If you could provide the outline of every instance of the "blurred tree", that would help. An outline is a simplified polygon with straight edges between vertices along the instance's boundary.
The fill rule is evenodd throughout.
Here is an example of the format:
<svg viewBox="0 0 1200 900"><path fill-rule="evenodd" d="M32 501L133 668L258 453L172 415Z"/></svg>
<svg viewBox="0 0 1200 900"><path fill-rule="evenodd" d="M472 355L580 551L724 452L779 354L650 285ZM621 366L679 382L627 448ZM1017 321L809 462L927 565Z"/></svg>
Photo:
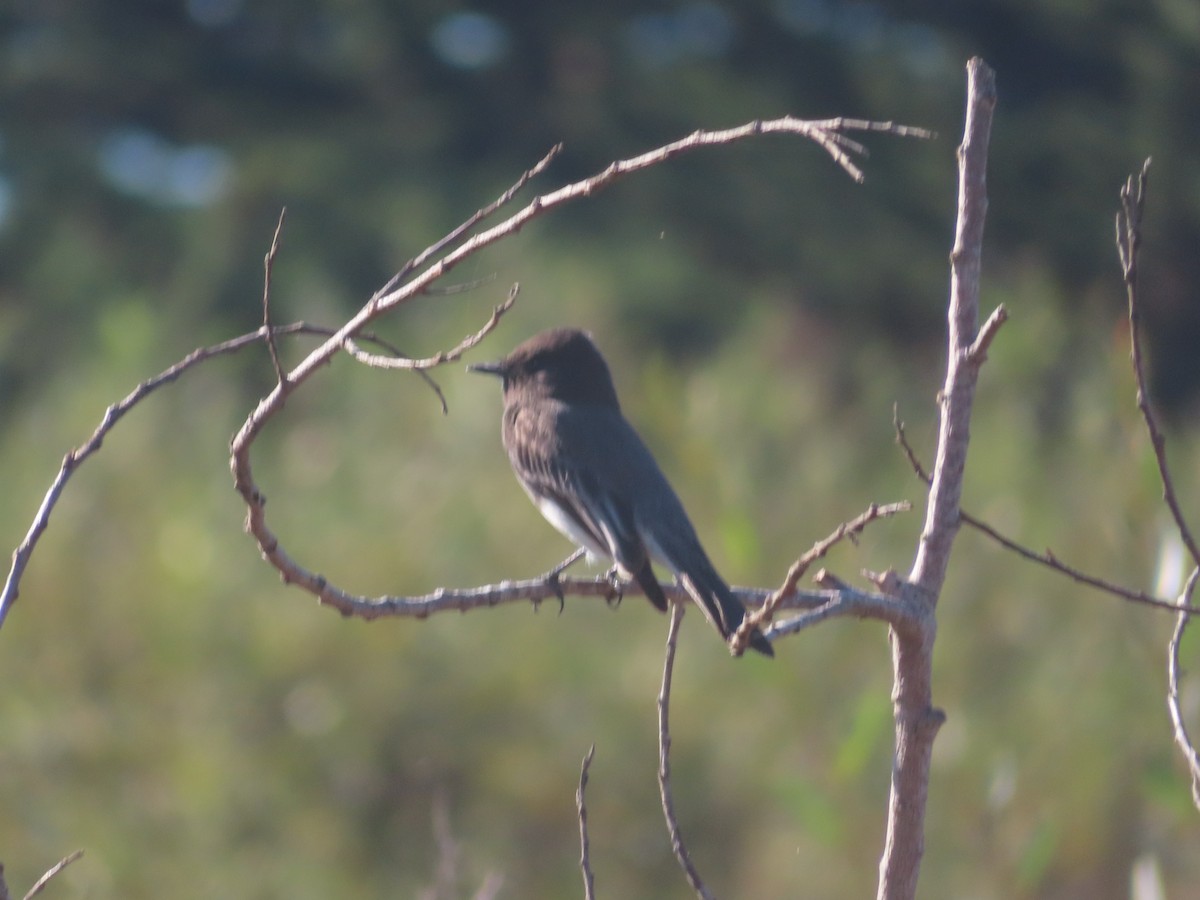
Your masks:
<svg viewBox="0 0 1200 900"><path fill-rule="evenodd" d="M1138 581L1171 583L1152 467L1131 403L1112 230L1116 187L1147 153L1157 160L1143 271L1157 394L1183 415L1195 407L1197 330L1197 16L1191 2L846 3L832 0L524 5L251 0L16 2L0 13L0 523L14 546L61 458L116 396L193 348L258 324L262 258L281 205L290 210L275 282L276 316L332 322L561 139L567 149L543 183L555 185L693 130L782 114L887 116L940 130L935 145L872 143L867 185L854 188L813 147L783 138L685 159L538 226L462 278L521 279L524 293L499 342L566 320L594 329L612 354L623 395L731 580L770 584L799 549L869 500L912 496L917 489L891 447L890 410L898 399L915 440L928 433L940 358L963 62L978 51L998 68L1002 110L993 137L984 305L1004 300L1013 312L982 385L967 505L1063 557ZM678 888L653 791L652 699L661 657L661 621L643 610L570 603L562 616L508 612L402 625L344 623L283 591L246 540L225 465L225 441L271 375L265 355L252 353L178 385L128 418L64 499L0 644L0 837L11 885L23 885L77 844L89 854L63 877L88 896L411 896L433 881L437 849L428 823L435 796L446 795L468 887L499 870L509 896L566 896L579 890L571 798L581 755L593 740L593 852L602 894L661 897ZM1161 713L1161 622L1081 595L965 536L942 616L937 678L949 722L939 740L924 886L929 897L1128 897L1127 873L1156 865L1173 898L1196 892L1195 824ZM676 771L685 830L723 894L849 896L871 890L889 758L886 652L855 625L820 630L781 660L791 678L731 662L687 623L676 685ZM337 364L319 394L298 399L260 449L267 491L291 546L370 592L538 573L563 556L504 469L494 394L445 379L453 415L444 419L416 383ZM495 296L486 289L402 312L399 343L415 352L457 338ZM890 566L920 525L899 521L833 562L849 571ZM1195 436L1172 434L1184 492L1196 496Z"/></svg>
<svg viewBox="0 0 1200 900"><path fill-rule="evenodd" d="M20 385L48 345L86 345L97 311L133 290L154 297L175 327L223 329L253 320L246 286L255 280L258 262L243 248L262 244L279 205L293 209L289 240L305 249L301 281L317 282L342 306L362 298L404 259L559 140L567 144L554 176L567 180L696 128L778 115L887 114L955 133L959 66L977 51L1000 71L1008 126L998 134L990 247L993 258L1048 270L1071 314L1090 315L1114 302L1108 228L1112 189L1143 156L1154 153L1162 179L1178 184L1147 225L1156 256L1146 268L1156 395L1175 408L1194 395L1200 378L1189 351L1200 337L1199 262L1190 249L1200 228L1200 193L1184 187L1198 166L1199 120L1189 112L1200 85L1200 24L1190 4L985 2L961 5L916 1L893 6L825 0L760 0L731 7L710 0L572 11L555 4L490 4L454 11L430 2L291 2L96 0L83 6L26 2L1 13L0 252L7 316L2 384ZM697 275L645 290L622 285L614 299L657 343L672 336L704 347L744 313L727 298L768 270L789 286L775 301L906 344L935 335L942 273L911 250L947 234L949 193L942 175L951 140L929 154L879 148L868 191L835 196L827 165L796 166L790 142L763 143L739 171L714 181L706 162L688 162L609 203L570 212L550 239L604 261L652 244L653 254ZM876 225L893 225L891 241L856 246L855 236ZM65 336L57 323L65 314L80 325Z"/></svg>

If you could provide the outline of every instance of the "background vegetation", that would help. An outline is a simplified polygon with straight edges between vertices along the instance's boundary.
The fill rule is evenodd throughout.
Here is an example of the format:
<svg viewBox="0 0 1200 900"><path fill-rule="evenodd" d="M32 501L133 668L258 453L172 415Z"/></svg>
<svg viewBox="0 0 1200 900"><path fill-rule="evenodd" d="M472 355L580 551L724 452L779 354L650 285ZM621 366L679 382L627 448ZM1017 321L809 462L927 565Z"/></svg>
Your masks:
<svg viewBox="0 0 1200 900"><path fill-rule="evenodd" d="M782 115L891 118L938 129L936 143L872 139L867 184L854 186L811 145L785 137L695 154L542 221L455 274L495 282L400 311L390 336L414 354L450 345L519 279L523 297L478 358L498 356L537 328L568 322L592 329L613 364L627 409L675 482L719 566L733 582L774 585L794 556L867 503L922 495L891 439L893 402L924 452L931 450L966 58L979 52L997 69L1001 96L993 142L983 305L1011 308L980 387L966 505L1012 534L1104 575L1169 594L1179 582L1148 447L1134 409L1112 228L1118 184L1154 154L1144 263L1156 399L1172 417L1171 449L1183 497L1200 497L1196 420L1200 203L1200 14L1192 2L833 3L489 4L95 0L89 4L17 3L0 14L0 530L7 547L20 541L65 450L89 434L107 404L197 346L252 329L260 316L261 261L281 205L290 211L274 281L278 317L337 323L407 259L500 191L557 140L567 148L541 184L557 185L696 129ZM573 794L582 754L597 743L590 793L593 859L602 896L683 896L655 795L653 714L666 621L633 597L614 613L595 601L416 621L346 622L281 586L245 535L226 465L226 441L273 378L265 351L206 366L136 410L69 486L0 640L0 854L15 890L76 846L88 852L55 883L56 896L414 897L436 878L432 810L443 801L458 848L461 895L498 872L505 897L579 896ZM1199 824L1169 738L1163 698L1167 617L1091 595L963 533L942 609L935 699L949 715L936 747L923 897L1128 897L1132 872L1157 873L1172 898L1200 897ZM696 861L720 896L866 896L874 888L891 748L889 655L880 628L836 622L781 645L777 661L730 660L697 615L687 617L673 704L677 806ZM568 550L523 498L499 449L499 392L455 366L440 374L450 416L417 380L340 362L295 400L255 457L281 538L312 566L360 593L413 592L540 573ZM880 525L830 560L840 574L909 565L917 515Z"/></svg>

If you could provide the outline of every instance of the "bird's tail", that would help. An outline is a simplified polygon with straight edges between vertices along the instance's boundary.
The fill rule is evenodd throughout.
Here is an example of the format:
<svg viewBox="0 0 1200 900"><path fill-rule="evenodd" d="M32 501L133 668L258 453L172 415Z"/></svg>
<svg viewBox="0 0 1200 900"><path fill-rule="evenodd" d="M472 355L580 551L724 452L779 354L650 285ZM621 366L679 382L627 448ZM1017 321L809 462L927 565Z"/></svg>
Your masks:
<svg viewBox="0 0 1200 900"><path fill-rule="evenodd" d="M681 583L717 630L727 640L735 633L745 618L746 611L743 605L732 593L730 589L712 568L699 574L679 573ZM751 633L748 646L767 657L774 657L773 647L760 630L756 627Z"/></svg>

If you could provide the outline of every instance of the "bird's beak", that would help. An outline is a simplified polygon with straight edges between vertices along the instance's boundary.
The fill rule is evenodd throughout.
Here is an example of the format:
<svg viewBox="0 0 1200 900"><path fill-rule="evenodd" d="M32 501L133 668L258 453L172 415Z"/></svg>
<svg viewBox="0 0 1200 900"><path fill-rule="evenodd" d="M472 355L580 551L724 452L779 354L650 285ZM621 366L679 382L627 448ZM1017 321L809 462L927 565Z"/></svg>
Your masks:
<svg viewBox="0 0 1200 900"><path fill-rule="evenodd" d="M471 372L488 374L503 377L504 373L504 365L500 362L487 362L483 363L472 364L467 366L467 371Z"/></svg>

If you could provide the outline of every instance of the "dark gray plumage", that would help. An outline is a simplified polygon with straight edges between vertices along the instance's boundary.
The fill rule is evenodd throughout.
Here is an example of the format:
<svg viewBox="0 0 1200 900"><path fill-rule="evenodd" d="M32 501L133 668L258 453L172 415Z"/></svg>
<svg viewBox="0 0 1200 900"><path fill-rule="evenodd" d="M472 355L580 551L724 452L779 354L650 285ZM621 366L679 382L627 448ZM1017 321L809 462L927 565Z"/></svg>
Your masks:
<svg viewBox="0 0 1200 900"><path fill-rule="evenodd" d="M728 639L742 622L746 612L709 560L682 505L648 449L623 416L607 364L589 337L576 329L560 328L536 334L498 362L471 366L473 370L501 376L504 387L503 442L519 482L550 523L593 556L612 559L637 582L654 606L665 612L668 603L650 565L652 558L668 567L722 636ZM771 643L756 629L749 646L766 655L774 655Z"/></svg>

